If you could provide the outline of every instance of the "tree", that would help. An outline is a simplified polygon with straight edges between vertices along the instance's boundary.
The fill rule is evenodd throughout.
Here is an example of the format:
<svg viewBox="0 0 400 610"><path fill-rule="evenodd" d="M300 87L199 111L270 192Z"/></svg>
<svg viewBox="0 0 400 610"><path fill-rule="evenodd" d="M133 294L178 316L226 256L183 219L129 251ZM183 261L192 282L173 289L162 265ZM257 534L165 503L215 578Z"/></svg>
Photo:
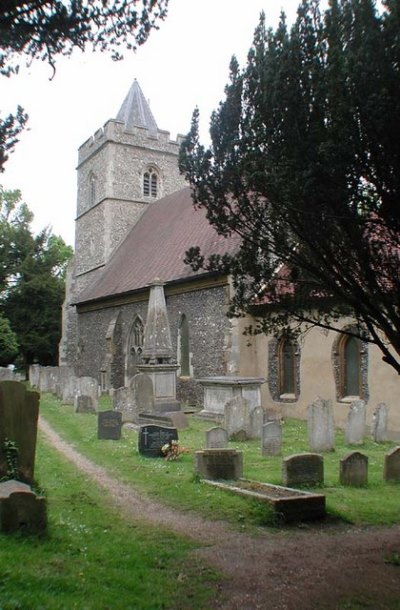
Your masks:
<svg viewBox="0 0 400 610"><path fill-rule="evenodd" d="M0 4L0 74L8 76L18 71L21 59L25 57L30 62L35 59L48 62L55 72L55 60L58 55L70 55L75 48L85 51L87 47L97 50L111 52L113 59L118 60L122 58L120 49L133 50L146 41L152 29L157 28L158 21L165 19L169 0L67 0L2 0ZM5 162L27 120L27 116L19 106L16 115L11 114L5 119L0 119L0 171L3 171Z"/></svg>
<svg viewBox="0 0 400 610"><path fill-rule="evenodd" d="M0 366L5 366L13 362L18 353L18 344L17 339L15 334L12 330L9 322L4 316L0 314Z"/></svg>
<svg viewBox="0 0 400 610"><path fill-rule="evenodd" d="M8 321L18 340L20 360L26 368L35 361L45 365L56 364L58 357L58 345L61 335L61 311L65 290L65 276L66 266L73 254L72 248L66 245L62 238L54 235L46 228L37 235L33 235L30 225L33 219L33 215L22 201L20 191L4 191L0 186L0 312Z"/></svg>
<svg viewBox="0 0 400 610"><path fill-rule="evenodd" d="M231 308L231 315L262 314L252 332L294 330L313 325L340 331L339 319L344 315L353 315L358 330L348 331L380 347L384 359L400 373L400 302L399 297L400 211L400 6L397 0L386 0L383 12L378 13L373 0L331 0L329 9L321 15L318 0L302 0L295 23L289 31L283 14L277 30L266 29L264 14L260 19L248 57L247 66L241 71L234 57L225 99L211 117L211 146L207 149L199 142L197 109L193 116L192 127L181 148L180 166L193 188L195 205L206 208L208 218L219 233L228 236L235 232L243 238L237 256L213 257L206 261L196 246L187 253L187 261L194 267L231 273L236 291Z"/></svg>

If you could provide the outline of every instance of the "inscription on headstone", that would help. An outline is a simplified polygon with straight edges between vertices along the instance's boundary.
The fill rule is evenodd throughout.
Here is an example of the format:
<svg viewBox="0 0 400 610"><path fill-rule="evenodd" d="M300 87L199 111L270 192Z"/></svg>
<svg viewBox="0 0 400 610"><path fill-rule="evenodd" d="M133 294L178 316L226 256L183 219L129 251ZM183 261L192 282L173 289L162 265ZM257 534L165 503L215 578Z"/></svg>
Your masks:
<svg viewBox="0 0 400 610"><path fill-rule="evenodd" d="M360 452L354 451L340 460L340 482L342 485L359 487L366 486L368 481L368 457Z"/></svg>
<svg viewBox="0 0 400 610"><path fill-rule="evenodd" d="M150 457L162 457L163 455L161 450L162 446L174 440L178 441L178 433L176 428L165 427L149 424L150 425L141 426L139 430L138 446L139 454Z"/></svg>
<svg viewBox="0 0 400 610"><path fill-rule="evenodd" d="M98 439L107 440L120 440L121 436L122 422L122 414L117 411L108 410L110 411L98 412Z"/></svg>
<svg viewBox="0 0 400 610"><path fill-rule="evenodd" d="M228 444L228 433L224 428L220 427L214 427L206 431L206 448L213 449L217 449L226 448Z"/></svg>
<svg viewBox="0 0 400 610"><path fill-rule="evenodd" d="M323 457L320 455L312 453L304 453L286 457L283 461L282 468L282 474L283 484L288 487L296 487L297 485L318 486L322 485L324 481L324 476Z"/></svg>

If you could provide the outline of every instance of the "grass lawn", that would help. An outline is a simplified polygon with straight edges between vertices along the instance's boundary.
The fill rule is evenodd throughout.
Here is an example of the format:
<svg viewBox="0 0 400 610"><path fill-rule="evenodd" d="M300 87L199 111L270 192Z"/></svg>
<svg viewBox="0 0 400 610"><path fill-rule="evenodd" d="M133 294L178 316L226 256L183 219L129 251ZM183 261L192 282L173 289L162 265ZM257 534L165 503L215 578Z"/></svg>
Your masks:
<svg viewBox="0 0 400 610"><path fill-rule="evenodd" d="M97 440L97 418L90 414L75 414L73 406L62 406L58 400L49 394L43 394L41 401L41 414L64 438L83 454L107 469L122 481L132 485L164 503L185 510L196 510L207 518L223 519L243 527L270 523L270 513L262 504L201 484L194 475L193 462L194 450L204 448L205 432L212 424L190 417L190 429L179 431L179 444L189 450L176 461L167 461L139 456L137 433L123 426L122 440L116 441ZM324 454L325 486L316 490L326 494L328 514L356 524L392 524L399 521L400 485L383 483L384 454L396 445L392 443L377 444L367 438L363 445L356 447L345 446L343 432L338 430L336 434L336 451ZM244 451L244 477L281 485L282 457L261 457L259 440L244 442L230 442L230 447ZM365 453L369 459L368 488L350 488L339 485L339 463L341 458L354 449ZM283 426L283 457L308 450L305 422L288 419ZM108 397L103 397L101 408L109 408L110 403Z"/></svg>

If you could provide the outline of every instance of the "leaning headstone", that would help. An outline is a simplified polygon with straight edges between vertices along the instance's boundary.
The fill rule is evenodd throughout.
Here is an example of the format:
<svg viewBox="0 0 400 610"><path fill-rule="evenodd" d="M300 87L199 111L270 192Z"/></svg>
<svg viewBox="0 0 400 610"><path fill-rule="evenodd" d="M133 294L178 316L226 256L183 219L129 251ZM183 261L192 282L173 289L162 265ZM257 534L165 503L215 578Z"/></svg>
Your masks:
<svg viewBox="0 0 400 610"><path fill-rule="evenodd" d="M125 422L136 423L138 418L137 408L134 399L134 395L130 388L125 387L121 387L114 390L112 397L113 406L113 410L120 412L122 415L122 420L125 424Z"/></svg>
<svg viewBox="0 0 400 610"><path fill-rule="evenodd" d="M389 452L385 455L384 468L384 481L389 482L400 483L400 445Z"/></svg>
<svg viewBox="0 0 400 610"><path fill-rule="evenodd" d="M39 408L39 393L27 390L24 384L14 381L5 381L0 383L0 479L7 478L12 474L12 478L16 478L29 484L33 482Z"/></svg>
<svg viewBox="0 0 400 610"><path fill-rule="evenodd" d="M388 440L388 406L384 403L379 403L377 406L372 419L371 434L372 438L376 443L380 443L384 442Z"/></svg>
<svg viewBox="0 0 400 610"><path fill-rule="evenodd" d="M346 424L345 437L346 443L350 445L358 445L362 444L365 436L366 418L366 406L364 400L358 400L351 403L348 414L347 425Z"/></svg>
<svg viewBox="0 0 400 610"><path fill-rule="evenodd" d="M220 449L227 448L228 442L228 434L226 430L222 427L214 427L206 431L206 448L211 449Z"/></svg>
<svg viewBox="0 0 400 610"><path fill-rule="evenodd" d="M360 452L354 451L349 454L340 460L340 473L339 477L341 485L359 487L366 486L368 481L368 457Z"/></svg>
<svg viewBox="0 0 400 610"><path fill-rule="evenodd" d="M280 455L282 447L282 434L281 425L279 421L271 421L266 423L262 426L261 449L262 455L269 456Z"/></svg>
<svg viewBox="0 0 400 610"><path fill-rule="evenodd" d="M248 400L238 396L227 402L224 407L224 426L228 433L228 437L237 440L245 440L250 437L250 417L249 402Z"/></svg>
<svg viewBox="0 0 400 610"><path fill-rule="evenodd" d="M262 432L262 427L264 423L264 411L262 407L258 406L253 409L250 413L250 438L255 439L260 439Z"/></svg>
<svg viewBox="0 0 400 610"><path fill-rule="evenodd" d="M150 425L141 426L139 430L138 441L138 449L140 454L149 457L162 457L163 455L161 449L165 444L169 443L173 440L178 441L178 433L176 428L157 426L159 425L149 424Z"/></svg>
<svg viewBox="0 0 400 610"><path fill-rule="evenodd" d="M75 397L74 407L76 413L89 413L96 414L97 410L96 409L95 403L92 396L79 395Z"/></svg>
<svg viewBox="0 0 400 610"><path fill-rule="evenodd" d="M232 449L208 449L195 452L195 472L201 477L206 479L217 480L221 479L228 480L233 480L241 478L243 474L243 453Z"/></svg>
<svg viewBox="0 0 400 610"><path fill-rule="evenodd" d="M98 439L107 440L121 440L122 418L122 414L119 412L111 410L107 411L99 412L98 415L98 433L97 435Z"/></svg>
<svg viewBox="0 0 400 610"><path fill-rule="evenodd" d="M153 412L154 408L154 393L153 384L151 378L147 375L143 373L139 373L134 376L131 383L131 387L134 392L135 396L136 403L138 407L138 411L143 412Z"/></svg>
<svg viewBox="0 0 400 610"><path fill-rule="evenodd" d="M283 485L288 487L305 486L319 486L323 485L324 479L324 474L323 457L320 455L312 453L305 453L289 456L283 459L282 472Z"/></svg>
<svg viewBox="0 0 400 610"><path fill-rule="evenodd" d="M334 424L332 402L331 400L324 400L321 398L317 398L308 408L308 416L307 420L308 426L308 440L310 449L315 452L334 451Z"/></svg>
<svg viewBox="0 0 400 610"><path fill-rule="evenodd" d="M25 534L39 534L45 532L47 525L47 511L46 498L37 496L32 490L30 486L17 480L9 480L0 483L0 531L6 533L17 532L21 532Z"/></svg>

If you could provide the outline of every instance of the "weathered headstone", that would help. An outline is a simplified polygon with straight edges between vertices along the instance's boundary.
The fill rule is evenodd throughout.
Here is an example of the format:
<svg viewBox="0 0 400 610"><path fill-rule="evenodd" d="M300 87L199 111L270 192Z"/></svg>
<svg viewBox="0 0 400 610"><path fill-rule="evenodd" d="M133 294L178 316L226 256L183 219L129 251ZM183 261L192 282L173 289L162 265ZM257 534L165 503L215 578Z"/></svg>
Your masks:
<svg viewBox="0 0 400 610"><path fill-rule="evenodd" d="M284 458L282 466L282 473L283 485L288 487L303 486L321 486L324 481L324 475L323 456L313 453L304 453L290 456Z"/></svg>
<svg viewBox="0 0 400 610"><path fill-rule="evenodd" d="M366 408L364 400L358 400L351 403L349 410L345 433L345 439L347 444L359 445L363 443L365 434L366 418Z"/></svg>
<svg viewBox="0 0 400 610"><path fill-rule="evenodd" d="M141 426L139 430L138 441L138 449L140 454L149 457L162 457L163 455L161 448L166 444L174 440L178 441L178 434L177 429L150 424L149 425Z"/></svg>
<svg viewBox="0 0 400 610"><path fill-rule="evenodd" d="M30 484L33 482L39 406L39 393L32 391L27 391L24 384L14 381L5 381L0 383L0 478L9 477L11 471L16 471L18 475L13 477ZM10 465L10 459L14 462Z"/></svg>
<svg viewBox="0 0 400 610"><path fill-rule="evenodd" d="M185 429L189 427L189 424L187 416L183 411L172 411L170 412L166 412L162 415L165 417L168 417L171 422L171 426L179 430Z"/></svg>
<svg viewBox="0 0 400 610"><path fill-rule="evenodd" d="M231 449L208 449L195 452L195 472L204 479L219 480L217 479L233 480L241 478L243 474L243 456L242 452Z"/></svg>
<svg viewBox="0 0 400 610"><path fill-rule="evenodd" d="M271 407L267 407L264 412L265 422L266 423L270 421L280 421L282 418L280 413L278 409Z"/></svg>
<svg viewBox="0 0 400 610"><path fill-rule="evenodd" d="M98 439L109 440L120 440L121 436L122 422L122 414L116 411L108 410L109 411L98 412Z"/></svg>
<svg viewBox="0 0 400 610"><path fill-rule="evenodd" d="M221 427L214 427L206 431L206 448L211 449L220 449L227 448L228 442L228 434L226 430Z"/></svg>
<svg viewBox="0 0 400 610"><path fill-rule="evenodd" d="M138 373L132 380L132 385L134 388L136 403L140 412L152 412L154 409L154 395L153 384L151 378L147 375L143 373Z"/></svg>
<svg viewBox="0 0 400 610"><path fill-rule="evenodd" d="M224 407L224 426L228 433L228 437L237 440L245 440L250 437L250 417L249 404L248 400L238 396L227 402Z"/></svg>
<svg viewBox="0 0 400 610"><path fill-rule="evenodd" d="M130 388L124 387L120 387L122 388L115 389L112 396L113 405L113 409L121 413L123 423L127 422L136 423L138 418L137 410L134 398L134 393Z"/></svg>
<svg viewBox="0 0 400 610"><path fill-rule="evenodd" d="M6 533L21 531L22 533L33 534L37 534L45 532L47 525L47 509L46 498L37 496L28 485L16 480L10 480L0 483L0 531Z"/></svg>
<svg viewBox="0 0 400 610"><path fill-rule="evenodd" d="M279 421L271 421L266 423L262 426L261 449L261 454L267 456L280 455L282 447L282 434L281 425Z"/></svg>
<svg viewBox="0 0 400 610"><path fill-rule="evenodd" d="M35 388L39 388L40 380L40 368L41 368L39 364L31 364L29 368L29 381L32 387Z"/></svg>
<svg viewBox="0 0 400 610"><path fill-rule="evenodd" d="M260 439L262 432L262 425L263 427L265 417L263 408L260 406L256 406L250 413L250 438L255 439Z"/></svg>
<svg viewBox="0 0 400 610"><path fill-rule="evenodd" d="M76 396L79 394L79 385L78 378L72 374L65 379L64 384L62 390L62 395L61 399L63 404L67 405L74 405Z"/></svg>
<svg viewBox="0 0 400 610"><path fill-rule="evenodd" d="M375 442L380 443L384 442L388 440L388 406L384 403L379 403L377 406L372 419L371 434L372 438Z"/></svg>
<svg viewBox="0 0 400 610"><path fill-rule="evenodd" d="M86 396L92 396L94 406L97 408L99 393L99 385L97 379L89 376L83 376L78 378L79 394Z"/></svg>
<svg viewBox="0 0 400 610"><path fill-rule="evenodd" d="M87 413L96 414L96 409L94 400L92 396L80 395L75 397L74 405L75 405L75 413Z"/></svg>
<svg viewBox="0 0 400 610"><path fill-rule="evenodd" d="M340 460L340 476L339 476L341 485L360 487L367 485L368 479L368 457L360 452L354 451L349 454Z"/></svg>
<svg viewBox="0 0 400 610"><path fill-rule="evenodd" d="M389 482L400 483L400 445L389 452L385 455L384 468L384 481Z"/></svg>
<svg viewBox="0 0 400 610"><path fill-rule="evenodd" d="M331 400L324 400L321 398L317 398L308 408L308 417L307 421L308 425L308 440L310 449L315 452L333 451L335 442L334 433L335 433L334 424L332 402Z"/></svg>

